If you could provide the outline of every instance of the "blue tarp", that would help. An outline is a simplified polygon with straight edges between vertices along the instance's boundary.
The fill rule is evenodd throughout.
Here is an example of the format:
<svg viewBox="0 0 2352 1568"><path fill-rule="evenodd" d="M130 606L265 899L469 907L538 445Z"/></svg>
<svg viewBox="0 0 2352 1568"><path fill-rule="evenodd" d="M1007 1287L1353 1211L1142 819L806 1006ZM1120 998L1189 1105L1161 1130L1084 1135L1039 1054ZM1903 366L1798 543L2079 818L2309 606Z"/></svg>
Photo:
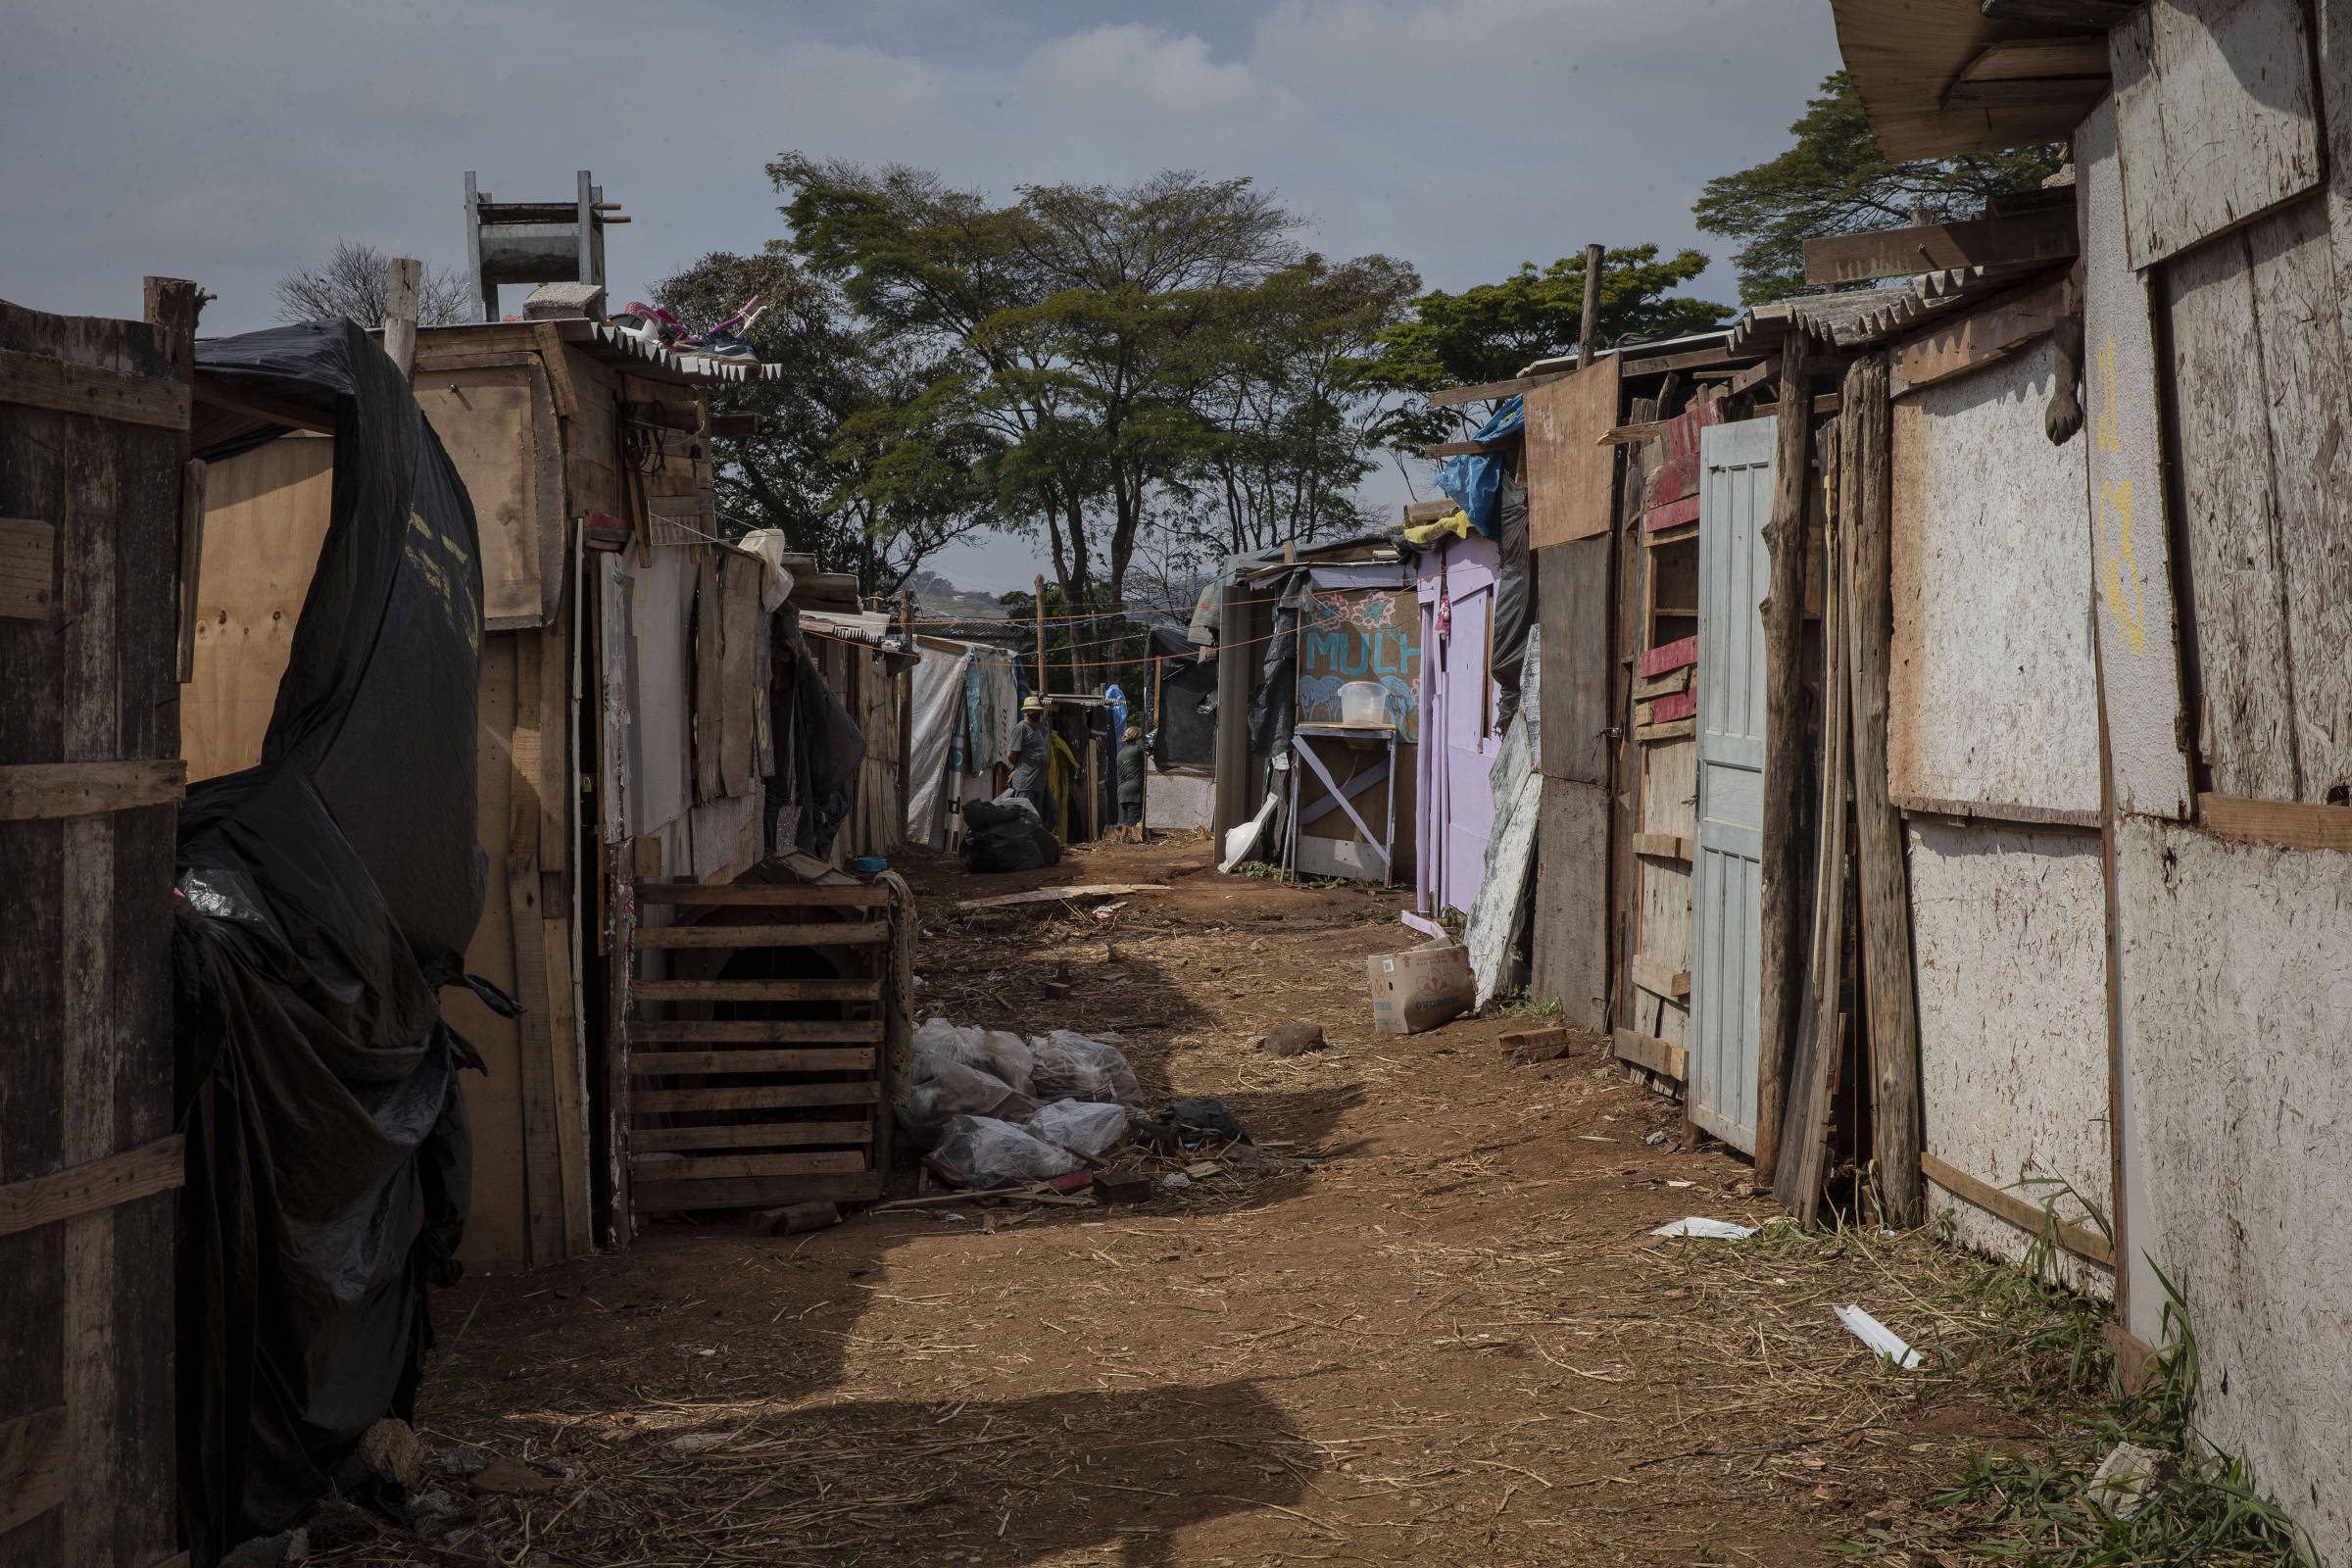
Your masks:
<svg viewBox="0 0 2352 1568"><path fill-rule="evenodd" d="M1489 540L1497 538L1502 462L1496 455L1467 455L1446 459L1439 468L1436 481L1440 489L1467 514L1472 526ZM1504 401L1471 439L1483 442L1493 441L1519 431L1525 423L1522 398L1515 395Z"/></svg>

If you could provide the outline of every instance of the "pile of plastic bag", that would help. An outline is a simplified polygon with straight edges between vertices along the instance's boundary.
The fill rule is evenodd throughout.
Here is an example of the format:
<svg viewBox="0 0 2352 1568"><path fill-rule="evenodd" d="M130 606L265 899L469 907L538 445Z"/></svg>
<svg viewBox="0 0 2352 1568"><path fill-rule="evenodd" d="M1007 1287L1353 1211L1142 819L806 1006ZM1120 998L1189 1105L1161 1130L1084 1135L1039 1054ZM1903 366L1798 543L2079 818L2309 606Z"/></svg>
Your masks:
<svg viewBox="0 0 2352 1568"><path fill-rule="evenodd" d="M927 1148L934 1167L976 1188L994 1188L1049 1179L1074 1171L1121 1145L1143 1108L1143 1094L1116 1037L1091 1038L1065 1030L1028 1039L1012 1032L955 1025L936 1016L919 1026L913 1038L909 1088L899 1117L906 1131Z"/></svg>

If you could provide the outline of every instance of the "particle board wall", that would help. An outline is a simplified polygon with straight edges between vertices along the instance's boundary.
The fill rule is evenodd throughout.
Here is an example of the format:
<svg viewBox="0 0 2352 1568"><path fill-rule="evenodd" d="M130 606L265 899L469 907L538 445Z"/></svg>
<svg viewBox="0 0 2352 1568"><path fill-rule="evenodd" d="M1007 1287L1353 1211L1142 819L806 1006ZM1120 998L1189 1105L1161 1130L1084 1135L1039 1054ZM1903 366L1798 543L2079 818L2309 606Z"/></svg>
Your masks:
<svg viewBox="0 0 2352 1568"><path fill-rule="evenodd" d="M2111 104L2102 104L2075 137L2083 275L2085 456L2091 514L2097 655L2108 732L2115 806L2119 810L2180 818L2188 816L2191 793L2182 722L2182 691L2159 425L2156 359L2148 282L2128 264L2123 233L2123 200Z"/></svg>
<svg viewBox="0 0 2352 1568"><path fill-rule="evenodd" d="M2194 616L2191 642L2201 696L2194 721L2214 791L2261 799L2322 803L2352 785L2352 443L2344 439L2344 410L2352 392L2342 322L2345 304L2332 263L2326 200L2313 198L2282 210L2160 268L2159 300L2170 325L2172 407L2185 565Z"/></svg>
<svg viewBox="0 0 2352 1568"><path fill-rule="evenodd" d="M2092 833L1915 818L1907 831L1926 1152L2034 1205L2055 1197L2062 1221L2076 1222L2083 1210L2055 1187L2014 1186L2024 1178L2056 1177L2104 1214L2112 1213L2104 880L2100 840ZM2033 1237L1939 1188L1930 1206L1938 1215L1949 1210L1960 1242L1996 1256L2021 1258ZM2058 1263L2074 1288L2108 1295L2113 1275L2064 1256Z"/></svg>
<svg viewBox="0 0 2352 1568"><path fill-rule="evenodd" d="M257 764L280 681L289 662L293 635L329 521L334 442L328 437L297 432L209 466L192 680L180 686L183 749L191 783Z"/></svg>
<svg viewBox="0 0 2352 1568"><path fill-rule="evenodd" d="M1610 806L1604 787L1548 776L1542 783L1531 936L1531 994L1561 1002L1563 1021L1573 1027L1600 1033L1607 1032L1608 965L1608 833Z"/></svg>
<svg viewBox="0 0 2352 1568"><path fill-rule="evenodd" d="M1892 403L1893 612L1887 742L1890 792L1897 798L2072 812L2094 819L2100 804L2083 435L2054 448L2042 432L2043 414L2056 377L2049 337L1972 373L1922 386Z"/></svg>
<svg viewBox="0 0 2352 1568"><path fill-rule="evenodd" d="M1536 601L1543 630L1539 769L1547 777L1606 786L1609 776L1611 657L1609 608L1613 568L1613 540L1605 534L1533 552Z"/></svg>
<svg viewBox="0 0 2352 1568"><path fill-rule="evenodd" d="M2311 1533L2323 1561L2352 1561L2352 1361L2341 1352L2352 1340L2352 1232L2341 1219L2352 1199L2352 1077L2345 1060L2352 1030L2352 856L2227 844L2183 825L2128 817L2116 827L2116 879L2125 1084L2125 1244L2130 1261L2129 1329L2157 1344L2164 1298L2150 1262L2181 1285L2195 1326L2203 1374L2198 1409L2199 1431L2221 1448L2246 1456L2258 1483Z"/></svg>
<svg viewBox="0 0 2352 1568"><path fill-rule="evenodd" d="M1529 543L1536 550L1607 534L1611 528L1616 447L1599 445L1596 439L1616 424L1619 406L1620 357L1610 355L1572 375L1530 389L1523 397L1529 488Z"/></svg>
<svg viewBox="0 0 2352 1568"><path fill-rule="evenodd" d="M455 366L435 363L436 355L421 349L414 394L466 485L474 510L482 553L485 624L493 630L540 624L561 597L564 498L561 492L556 420L544 374L531 355L468 356ZM480 364L485 357L508 363Z"/></svg>

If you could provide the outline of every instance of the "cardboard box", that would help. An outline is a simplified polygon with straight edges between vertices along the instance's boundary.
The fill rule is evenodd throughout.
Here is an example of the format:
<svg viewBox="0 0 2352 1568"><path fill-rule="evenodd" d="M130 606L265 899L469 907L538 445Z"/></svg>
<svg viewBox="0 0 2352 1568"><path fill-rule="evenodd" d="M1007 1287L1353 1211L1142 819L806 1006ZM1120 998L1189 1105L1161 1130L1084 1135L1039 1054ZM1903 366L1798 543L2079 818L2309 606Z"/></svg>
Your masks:
<svg viewBox="0 0 2352 1568"><path fill-rule="evenodd" d="M1475 994L1467 949L1449 938L1395 954L1372 956L1366 959L1375 1034L1408 1034L1438 1027L1469 1008Z"/></svg>

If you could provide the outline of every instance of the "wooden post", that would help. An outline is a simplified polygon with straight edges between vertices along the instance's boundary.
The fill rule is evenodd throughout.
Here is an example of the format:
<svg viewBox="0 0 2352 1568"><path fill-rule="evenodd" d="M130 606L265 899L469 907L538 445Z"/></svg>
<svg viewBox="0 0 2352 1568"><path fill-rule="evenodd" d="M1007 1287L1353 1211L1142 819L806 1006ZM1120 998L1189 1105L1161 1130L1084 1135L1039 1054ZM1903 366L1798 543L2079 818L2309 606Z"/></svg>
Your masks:
<svg viewBox="0 0 2352 1568"><path fill-rule="evenodd" d="M1251 797L1247 710L1252 686L1250 664L1248 603L1250 589L1239 579L1223 587L1218 634L1217 710L1214 743L1214 801L1212 829L1221 847L1224 834L1252 816L1260 802Z"/></svg>
<svg viewBox="0 0 2352 1568"><path fill-rule="evenodd" d="M176 680L183 685L193 679L193 659L207 465L189 457L190 438L184 430L175 433L174 454L180 480L177 551L177 599L178 626ZM176 379L186 386L193 384L193 343L204 298L193 281L150 275L144 279L144 320L163 328L167 338L166 351Z"/></svg>
<svg viewBox="0 0 2352 1568"><path fill-rule="evenodd" d="M1045 579L1041 573L1034 578L1034 614L1037 646L1038 677L1036 695L1042 704L1049 688L1046 618L1044 603Z"/></svg>
<svg viewBox="0 0 2352 1568"><path fill-rule="evenodd" d="M1580 371L1594 363L1599 294L1599 278L1606 248L1596 243L1586 246L1586 264L1577 365Z"/></svg>
<svg viewBox="0 0 2352 1568"><path fill-rule="evenodd" d="M383 346L405 378L412 377L415 366L421 262L412 258L393 258L388 266Z"/></svg>
<svg viewBox="0 0 2352 1568"><path fill-rule="evenodd" d="M907 810L912 798L911 752L914 666L910 665L895 684L898 705L897 770L899 791L899 822L891 837L893 843L901 840L907 828ZM904 586L901 590L899 630L919 663L920 651L914 640L913 593Z"/></svg>
<svg viewBox="0 0 2352 1568"><path fill-rule="evenodd" d="M1756 1115L1755 1182L1769 1188L1777 1167L1791 1033L1803 995L1799 894L1803 878L1797 837L1799 789L1803 775L1803 689L1800 651L1803 611L1803 552L1809 482L1810 387L1799 351L1785 350L1781 368L1773 511L1763 532L1770 560L1770 584L1762 612L1766 728L1762 789L1760 889L1759 1021Z"/></svg>
<svg viewBox="0 0 2352 1568"><path fill-rule="evenodd" d="M1922 1220L1921 1111L1916 1007L1902 823L1889 796L1886 745L1891 628L1891 495L1888 366L1884 353L1859 359L1846 377L1843 403L1857 412L1853 425L1859 492L1852 514L1857 525L1848 602L1852 657L1852 732L1864 976L1871 1052L1876 1163L1889 1218L1896 1226L1914 1226Z"/></svg>

